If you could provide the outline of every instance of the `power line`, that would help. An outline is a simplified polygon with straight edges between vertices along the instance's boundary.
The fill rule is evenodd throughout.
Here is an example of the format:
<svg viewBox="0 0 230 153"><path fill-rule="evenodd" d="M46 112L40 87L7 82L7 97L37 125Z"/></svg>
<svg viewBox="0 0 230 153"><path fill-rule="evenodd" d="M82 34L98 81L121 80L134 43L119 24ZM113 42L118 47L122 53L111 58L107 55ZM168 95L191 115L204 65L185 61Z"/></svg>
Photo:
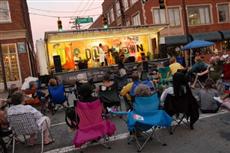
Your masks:
<svg viewBox="0 0 230 153"><path fill-rule="evenodd" d="M83 14L85 14L87 9L92 5L95 0L91 0L93 1L89 1L88 5L86 5L85 9L81 12L80 16Z"/></svg>
<svg viewBox="0 0 230 153"><path fill-rule="evenodd" d="M54 18L59 18L57 17L64 18L76 18L76 16L63 16L49 15L43 14L31 12L28 13L32 15L42 16ZM84 15L87 16L98 16L101 14L95 14L93 15Z"/></svg>
<svg viewBox="0 0 230 153"><path fill-rule="evenodd" d="M36 8L32 8L30 7L29 9L40 11L44 12L48 12L61 13L78 13L79 12L80 13L86 9L83 10L77 11L60 11L52 10L48 10ZM92 8L85 11L88 11L94 10L100 8L102 7L100 7L94 7L96 8Z"/></svg>

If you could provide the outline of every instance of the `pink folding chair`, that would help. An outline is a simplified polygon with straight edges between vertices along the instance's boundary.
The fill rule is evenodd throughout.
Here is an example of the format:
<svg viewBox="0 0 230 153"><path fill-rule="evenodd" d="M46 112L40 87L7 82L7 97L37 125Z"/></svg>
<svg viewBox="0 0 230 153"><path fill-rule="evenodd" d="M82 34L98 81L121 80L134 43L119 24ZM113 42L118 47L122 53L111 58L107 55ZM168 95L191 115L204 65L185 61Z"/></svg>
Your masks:
<svg viewBox="0 0 230 153"><path fill-rule="evenodd" d="M97 100L96 100L92 102L82 102L78 101L75 110L79 118L79 122L77 132L76 130L75 136L73 142L75 146L76 147L81 149L82 145L88 142L97 141L102 138L104 138L104 142L101 144L110 150L110 146L104 144L109 140L109 136L113 135L116 129L115 125L109 120L102 117L102 112L103 108L102 104L98 98Z"/></svg>

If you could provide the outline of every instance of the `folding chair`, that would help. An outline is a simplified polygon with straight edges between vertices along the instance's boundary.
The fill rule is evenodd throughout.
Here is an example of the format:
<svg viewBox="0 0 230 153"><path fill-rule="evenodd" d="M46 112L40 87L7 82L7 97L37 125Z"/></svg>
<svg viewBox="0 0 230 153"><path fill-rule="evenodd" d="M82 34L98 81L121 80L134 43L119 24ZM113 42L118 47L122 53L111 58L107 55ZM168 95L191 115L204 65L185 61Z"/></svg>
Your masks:
<svg viewBox="0 0 230 153"><path fill-rule="evenodd" d="M75 110L79 118L79 121L78 128L76 131L75 136L73 142L75 146L76 147L82 149L82 145L88 142L98 141L99 139L103 138L103 140L104 140L102 145L109 149L110 149L110 146L105 144L109 139L109 137L113 135L116 129L115 125L109 120L105 119L102 118L102 112L103 108L102 104L98 98L97 100L96 100L92 102L82 102L78 101L76 105Z"/></svg>
<svg viewBox="0 0 230 153"><path fill-rule="evenodd" d="M121 111L121 101L119 96L119 92L116 87L116 85L112 85L111 87L100 86L100 90L98 96L103 104L104 108L106 109L108 107L113 107L117 108L119 107Z"/></svg>
<svg viewBox="0 0 230 153"><path fill-rule="evenodd" d="M0 152L3 153L7 153L8 151L8 147L10 146L13 139L13 137L12 130L7 128L7 129L0 128Z"/></svg>
<svg viewBox="0 0 230 153"><path fill-rule="evenodd" d="M137 147L137 151L139 152L143 150L148 141L152 139L153 135L157 136L155 132L157 128L166 127L170 127L172 120L172 118L163 110L159 110L159 100L157 94L153 94L152 96L144 97L135 97L133 111L127 112L112 112L113 114L122 115L127 115L127 123L128 129L134 138ZM143 138L145 138L143 144L139 138L140 133ZM167 145L162 143L158 136L157 140L163 145Z"/></svg>
<svg viewBox="0 0 230 153"><path fill-rule="evenodd" d="M63 84L59 84L61 85L53 86L48 86L48 90L50 99L51 109L51 110L54 115L55 110L54 109L57 104L59 105L63 105L65 101L66 102L67 100L67 103L69 106L68 99L65 94L65 89Z"/></svg>
<svg viewBox="0 0 230 153"><path fill-rule="evenodd" d="M16 152L15 151L15 141L18 136L23 136L26 143L27 145L28 143L26 139L26 136L29 135L34 134L41 133L41 153L43 153L44 145L44 139L43 135L44 131L43 126L42 126L41 130L38 126L36 122L36 119L32 113L22 113L24 114L20 114L10 115L8 116L8 120L12 129L14 134L13 139L13 148L12 153ZM47 122L46 124L48 125ZM50 131L49 133L51 134Z"/></svg>

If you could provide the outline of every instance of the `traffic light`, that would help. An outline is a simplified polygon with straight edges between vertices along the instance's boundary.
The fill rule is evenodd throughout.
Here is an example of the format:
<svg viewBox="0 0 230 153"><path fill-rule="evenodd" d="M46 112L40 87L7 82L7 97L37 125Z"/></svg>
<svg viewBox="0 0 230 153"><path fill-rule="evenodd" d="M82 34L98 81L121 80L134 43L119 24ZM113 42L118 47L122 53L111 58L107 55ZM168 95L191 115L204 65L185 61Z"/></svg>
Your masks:
<svg viewBox="0 0 230 153"><path fill-rule="evenodd" d="M144 4L149 0L142 0L142 3Z"/></svg>
<svg viewBox="0 0 230 153"><path fill-rule="evenodd" d="M159 0L159 3L160 9L165 9L165 0Z"/></svg>
<svg viewBox="0 0 230 153"><path fill-rule="evenodd" d="M104 28L108 28L108 20L106 16L104 14L103 19L103 26Z"/></svg>
<svg viewBox="0 0 230 153"><path fill-rule="evenodd" d="M58 31L61 31L62 29L62 22L59 17L57 22L58 26Z"/></svg>

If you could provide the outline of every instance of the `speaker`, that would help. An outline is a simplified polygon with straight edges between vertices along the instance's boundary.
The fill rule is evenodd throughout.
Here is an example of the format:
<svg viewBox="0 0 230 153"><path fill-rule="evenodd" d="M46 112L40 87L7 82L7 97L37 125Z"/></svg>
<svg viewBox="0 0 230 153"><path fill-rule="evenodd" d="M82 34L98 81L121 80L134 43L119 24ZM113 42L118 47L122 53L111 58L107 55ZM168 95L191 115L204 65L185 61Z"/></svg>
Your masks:
<svg viewBox="0 0 230 153"><path fill-rule="evenodd" d="M60 55L57 55L53 56L54 65L55 69L55 72L62 72L62 68Z"/></svg>

